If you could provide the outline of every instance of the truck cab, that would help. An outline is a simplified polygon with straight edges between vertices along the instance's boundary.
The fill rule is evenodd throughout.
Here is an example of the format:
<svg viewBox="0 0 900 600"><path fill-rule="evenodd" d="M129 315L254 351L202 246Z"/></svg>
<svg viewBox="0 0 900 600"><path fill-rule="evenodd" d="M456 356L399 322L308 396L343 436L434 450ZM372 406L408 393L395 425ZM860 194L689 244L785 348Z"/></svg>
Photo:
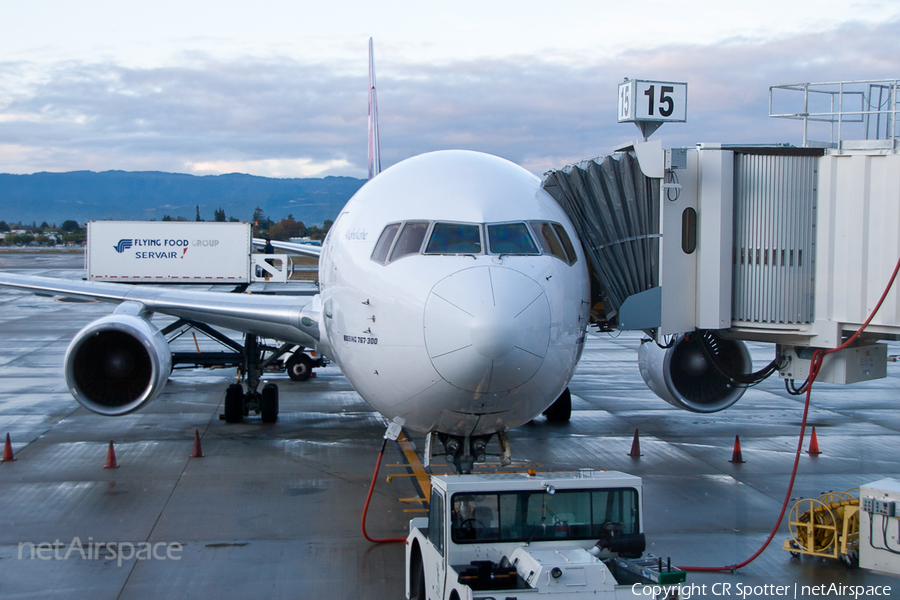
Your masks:
<svg viewBox="0 0 900 600"><path fill-rule="evenodd" d="M640 478L618 472L595 472L589 468L573 473L481 474L432 476L429 517L412 519L406 549L406 596L413 599L467 600L495 598L528 598L537 593L544 599L588 593L613 598L634 598L633 586L656 585L659 589L649 596L674 598L686 573L663 565L655 556L642 556L645 548Z"/></svg>

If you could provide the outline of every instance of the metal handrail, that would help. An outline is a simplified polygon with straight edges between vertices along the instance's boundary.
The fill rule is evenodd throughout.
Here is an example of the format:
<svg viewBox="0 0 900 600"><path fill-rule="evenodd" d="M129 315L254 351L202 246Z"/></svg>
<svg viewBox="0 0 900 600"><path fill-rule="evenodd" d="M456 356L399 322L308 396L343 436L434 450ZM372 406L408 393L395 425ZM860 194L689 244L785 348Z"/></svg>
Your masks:
<svg viewBox="0 0 900 600"><path fill-rule="evenodd" d="M769 87L769 116L775 118L783 118L803 121L803 147L809 147L809 121L831 123L831 144L835 144L833 123L837 123L837 143L839 147L844 140L844 123L864 123L866 140L890 139L892 148L897 149L898 129L898 102L900 102L900 79L879 79L836 82L822 82L774 85ZM774 94L775 90L803 92L803 110L799 112L774 112ZM825 96L830 103L829 110L810 111L810 97ZM853 105L855 101L850 99L859 99L859 108L845 107L845 103ZM875 123L874 138L870 138L871 124L874 116ZM877 107L873 108L872 100L876 91L878 95ZM884 119L884 129L885 137L881 138L882 128L882 115ZM858 86L867 86L861 91ZM883 98L887 91L887 99Z"/></svg>

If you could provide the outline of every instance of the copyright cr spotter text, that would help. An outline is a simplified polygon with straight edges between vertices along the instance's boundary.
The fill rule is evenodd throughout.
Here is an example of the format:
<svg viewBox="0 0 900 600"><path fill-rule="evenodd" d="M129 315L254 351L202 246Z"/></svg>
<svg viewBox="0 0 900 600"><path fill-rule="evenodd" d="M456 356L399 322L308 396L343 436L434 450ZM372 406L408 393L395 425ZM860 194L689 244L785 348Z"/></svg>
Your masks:
<svg viewBox="0 0 900 600"><path fill-rule="evenodd" d="M688 600L692 597L718 596L734 597L746 599L772 595L795 599L808 596L859 598L878 597L887 597L891 595L892 586L870 586L837 584L803 585L796 583L789 585L751 585L740 583L717 583L711 584L646 585L634 584L631 591L636 595L654 598L666 596L671 597L676 593L681 600Z"/></svg>

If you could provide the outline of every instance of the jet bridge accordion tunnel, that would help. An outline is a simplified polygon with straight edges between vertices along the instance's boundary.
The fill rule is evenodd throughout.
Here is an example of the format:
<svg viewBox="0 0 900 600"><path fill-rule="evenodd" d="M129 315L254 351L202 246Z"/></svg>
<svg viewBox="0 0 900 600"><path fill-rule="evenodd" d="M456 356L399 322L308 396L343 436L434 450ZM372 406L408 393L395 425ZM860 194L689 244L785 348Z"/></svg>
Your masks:
<svg viewBox="0 0 900 600"><path fill-rule="evenodd" d="M624 330L643 330L655 343L642 343L640 362L642 374L654 393L676 406L700 413L725 409L739 399L746 386L777 371L783 379L801 381L807 377L813 348L835 348L865 321L885 287L900 254L900 159L896 149L843 146L835 149L709 144L665 150L657 140L546 173L543 185L572 219L591 265L593 303L605 313L591 311L595 323ZM893 289L857 346L827 356L817 381L848 383L886 376L887 350L878 340L900 338L900 293ZM776 343L774 361L754 374L743 340Z"/></svg>

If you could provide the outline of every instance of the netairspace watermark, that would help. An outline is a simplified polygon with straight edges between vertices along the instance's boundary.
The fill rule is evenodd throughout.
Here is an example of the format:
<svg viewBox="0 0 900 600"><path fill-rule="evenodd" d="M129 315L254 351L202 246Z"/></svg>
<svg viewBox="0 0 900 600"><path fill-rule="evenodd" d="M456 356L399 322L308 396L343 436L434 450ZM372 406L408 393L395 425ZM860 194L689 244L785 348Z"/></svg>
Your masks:
<svg viewBox="0 0 900 600"><path fill-rule="evenodd" d="M183 546L180 542L159 542L155 543L145 542L136 543L128 542L94 542L91 536L84 545L79 537L74 537L68 545L62 544L58 538L54 543L47 542L36 544L29 542L19 542L18 547L18 559L43 560L67 560L75 558L86 560L103 560L116 561L116 566L121 567L123 562L133 560L180 560Z"/></svg>
<svg viewBox="0 0 900 600"><path fill-rule="evenodd" d="M893 587L887 586L830 584L804 585L797 583L789 585L750 585L741 583L685 584L672 585L646 585L636 584L632 586L632 591L635 595L653 599L659 597L674 597L675 592L680 600L689 600L693 597L731 597L745 600L766 596L776 596L795 600L799 598L812 596L848 598L891 597Z"/></svg>

